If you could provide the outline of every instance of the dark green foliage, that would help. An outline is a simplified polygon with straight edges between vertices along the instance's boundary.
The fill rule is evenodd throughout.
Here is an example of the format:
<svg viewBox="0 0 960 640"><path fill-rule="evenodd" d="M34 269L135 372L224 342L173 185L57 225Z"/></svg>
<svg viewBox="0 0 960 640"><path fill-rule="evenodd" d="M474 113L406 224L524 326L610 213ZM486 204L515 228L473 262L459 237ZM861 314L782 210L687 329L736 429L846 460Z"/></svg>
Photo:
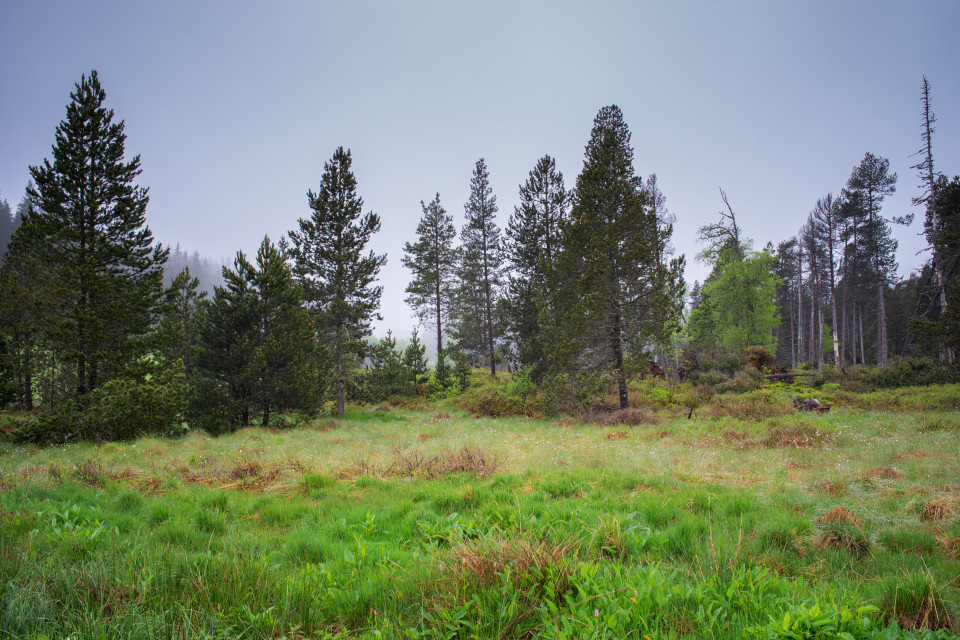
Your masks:
<svg viewBox="0 0 960 640"><path fill-rule="evenodd" d="M520 366L531 366L534 379L540 380L546 372L547 359L538 317L551 298L547 290L547 275L559 250L561 222L566 219L569 195L564 186L563 175L557 171L555 160L548 155L539 160L526 181L520 188L520 203L511 215L506 231L507 238L505 254L510 266L510 271L507 292L502 301L509 337L515 350L515 358Z"/></svg>
<svg viewBox="0 0 960 640"><path fill-rule="evenodd" d="M408 296L406 300L424 325L428 322L436 322L437 377L441 384L446 384L446 365L444 353L444 322L449 321L454 293L455 273L458 261L458 251L453 245L456 234L452 218L441 205L438 192L430 204L421 203L423 215L416 229L418 239L416 243L405 243L402 264L412 272L412 279L406 289Z"/></svg>
<svg viewBox="0 0 960 640"><path fill-rule="evenodd" d="M145 435L178 435L187 401L187 391L182 363L178 361L162 367L153 359L143 359L121 377L112 380L84 397L80 406L65 404L54 412L42 413L35 418L24 422L10 433L14 442L59 443L76 439L100 441L123 440Z"/></svg>
<svg viewBox="0 0 960 640"><path fill-rule="evenodd" d="M420 341L417 329L414 327L409 344L404 350L403 355L403 364L409 372L414 385L418 384L428 371L428 365L426 355L426 346Z"/></svg>
<svg viewBox="0 0 960 640"><path fill-rule="evenodd" d="M249 424L252 412L261 411L261 425L269 424L271 412L309 407L319 392L312 324L306 310L301 305L301 292L285 259L285 251L265 237L258 251L256 267L249 263L241 251L237 254L233 270L224 267L223 274L226 286L217 288L202 325L197 363L198 370L192 414L194 418L212 421L214 428Z"/></svg>
<svg viewBox="0 0 960 640"><path fill-rule="evenodd" d="M57 128L56 143L52 150L53 159L30 169L36 187L28 192L35 204L23 225L31 225L32 247L44 274L36 286L40 292L38 324L47 348L58 354L69 373L70 395L75 402L115 377L145 353L157 303L161 295L162 266L169 252L153 242L152 232L145 225L147 191L133 183L140 173L139 155L126 162L124 124L113 122L113 111L103 107L105 95L95 71L81 79L71 97L66 117Z"/></svg>
<svg viewBox="0 0 960 640"><path fill-rule="evenodd" d="M476 164L471 181L471 195L465 206L466 222L461 232L460 260L457 271L458 281L456 289L454 312L455 318L455 333L460 349L468 355L472 364L480 364L484 359L492 374L496 376L496 359L495 340L502 331L495 323L494 315L503 282L502 251L500 230L496 223L497 203L489 183L489 176L483 157Z"/></svg>
<svg viewBox="0 0 960 640"><path fill-rule="evenodd" d="M156 338L159 352L169 361L182 360L186 377L190 379L196 359L199 338L200 320L206 303L207 293L199 290L200 280L192 276L188 266L174 278L165 293L160 308L160 318Z"/></svg>
<svg viewBox="0 0 960 640"><path fill-rule="evenodd" d="M317 341L332 365L332 384L334 388L338 416L344 416L344 396L352 361L363 356L365 349L364 338L370 334L372 320L380 318L378 311L382 287L374 285L380 269L386 262L386 256L364 251L372 235L380 230L380 217L372 212L363 213L363 202L357 193L357 184L351 169L352 161L350 152L339 147L329 162L325 163L319 192L308 191L308 202L312 211L311 218L298 220L299 229L289 233L292 244L290 253L294 260L297 279L303 290L304 301L315 319Z"/></svg>
<svg viewBox="0 0 960 640"><path fill-rule="evenodd" d="M387 335L371 348L369 358L369 374L366 379L366 394L370 401L378 401L387 399L412 395L413 389L413 373L406 363L402 353L396 348L396 339L392 337L392 332L388 331Z"/></svg>
<svg viewBox="0 0 960 640"><path fill-rule="evenodd" d="M6 248L14 232L16 223L9 204L6 199L0 198L0 261L1 263L6 252Z"/></svg>
<svg viewBox="0 0 960 640"><path fill-rule="evenodd" d="M641 181L634 173L630 133L617 106L602 108L595 120L582 171L578 178L569 222L563 225L561 250L550 278L553 293L554 327L547 317L546 332L552 333L550 351L556 368L565 373L583 369L608 372L618 388L621 409L628 406L627 364L655 339L666 339L680 316L683 294L683 258L665 263L665 245L672 232L672 226L660 224Z"/></svg>

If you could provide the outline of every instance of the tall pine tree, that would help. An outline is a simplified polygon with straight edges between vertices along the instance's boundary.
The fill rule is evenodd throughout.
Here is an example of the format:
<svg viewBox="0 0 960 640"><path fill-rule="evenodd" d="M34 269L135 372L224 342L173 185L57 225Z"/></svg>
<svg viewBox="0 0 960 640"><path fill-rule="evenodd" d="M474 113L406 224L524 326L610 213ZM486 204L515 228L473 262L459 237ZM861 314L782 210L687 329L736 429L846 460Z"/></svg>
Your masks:
<svg viewBox="0 0 960 640"><path fill-rule="evenodd" d="M476 164L471 181L471 190L469 199L465 206L466 222L461 231L461 257L457 295L457 325L458 341L461 348L476 355L485 354L492 376L496 377L495 322L494 312L497 306L503 277L500 230L496 223L497 203L491 187L485 162L482 157Z"/></svg>
<svg viewBox="0 0 960 640"><path fill-rule="evenodd" d="M319 344L326 349L333 368L333 382L338 417L344 416L344 396L352 360L363 356L366 349L365 337L371 334L371 321L380 318L378 311L382 288L374 284L380 269L386 262L386 257L365 249L372 236L380 229L380 217L372 212L363 213L363 202L357 193L357 184L351 169L352 161L350 152L339 147L325 167L318 193L308 191L308 202L313 213L309 219L299 219L299 230L290 232L291 254L295 262L295 272L302 287L306 304L315 317Z"/></svg>
<svg viewBox="0 0 960 640"><path fill-rule="evenodd" d="M555 308L566 311L562 326L564 345L559 355L572 354L579 368L608 371L616 384L621 408L628 407L627 370L628 360L643 353L645 347L671 330L679 316L683 298L682 257L665 264L663 258L671 227L660 225L641 180L635 175L629 129L618 106L602 108L596 118L586 151L583 169L578 177L569 222L564 226L561 253L552 274L553 281L571 283L560 293L564 297Z"/></svg>
<svg viewBox="0 0 960 640"><path fill-rule="evenodd" d="M423 214L416 230L419 239L414 243L405 243L402 264L412 272L412 279L406 289L408 296L405 300L412 308L422 323L434 322L436 327L437 363L437 376L445 378L444 328L451 312L456 270L459 252L453 245L456 234L452 215L448 215L440 202L440 197L438 192L429 204L421 203Z"/></svg>
<svg viewBox="0 0 960 640"><path fill-rule="evenodd" d="M560 227L567 215L569 199L562 173L557 171L555 160L547 154L539 160L524 184L520 186L520 203L511 215L506 231L505 255L509 265L507 292L503 299L503 306L508 324L508 331L521 366L532 366L534 379L542 378L546 365L546 355L539 323L539 314L550 298L546 286L546 274L551 269L560 245Z"/></svg>
<svg viewBox="0 0 960 640"><path fill-rule="evenodd" d="M145 220L148 192L134 183L141 171L139 155L125 161L124 122L113 123L114 112L104 107L105 93L94 70L76 85L65 118L58 127L51 160L29 169L36 187L28 192L36 205L28 219L39 242L35 245L40 253L38 257L48 274L40 325L49 347L62 354L72 374L76 401L118 375L125 365L146 352L156 307L162 292L162 267L168 251L155 243Z"/></svg>

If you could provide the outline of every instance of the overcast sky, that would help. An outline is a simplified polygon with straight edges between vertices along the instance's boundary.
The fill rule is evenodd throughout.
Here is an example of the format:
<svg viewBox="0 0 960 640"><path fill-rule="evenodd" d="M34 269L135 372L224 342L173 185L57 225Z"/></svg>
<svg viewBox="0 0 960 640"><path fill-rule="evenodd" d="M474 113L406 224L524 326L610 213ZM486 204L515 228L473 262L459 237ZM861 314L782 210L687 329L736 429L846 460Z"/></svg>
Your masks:
<svg viewBox="0 0 960 640"><path fill-rule="evenodd" d="M305 191L318 188L324 165L338 145L352 149L359 193L384 224L372 248L388 254L379 334L389 327L405 336L414 323L403 299L409 275L400 263L403 243L414 240L421 202L437 192L460 228L474 162L485 157L504 226L518 199L518 188L541 155L551 154L573 187L595 114L603 105L619 104L633 135L637 173L657 173L670 210L677 216L673 244L688 257L687 279L703 279L708 267L695 262L697 226L717 220L723 186L743 228L758 248L794 235L819 197L839 190L867 151L889 159L900 180L883 209L888 217L914 211L909 199L920 192L911 154L921 147L920 82L928 76L938 122L934 140L935 166L951 176L960 172L960 1L818 1L489 1L190 1L139 2L1 0L0 5L0 195L16 206L29 178L28 168L47 158L74 83L95 68L117 118L126 121L127 153L142 156L141 185L149 187L148 223L158 240L227 261L240 249L252 255L265 233L276 241L309 214ZM919 225L897 231L902 275L921 264Z"/></svg>

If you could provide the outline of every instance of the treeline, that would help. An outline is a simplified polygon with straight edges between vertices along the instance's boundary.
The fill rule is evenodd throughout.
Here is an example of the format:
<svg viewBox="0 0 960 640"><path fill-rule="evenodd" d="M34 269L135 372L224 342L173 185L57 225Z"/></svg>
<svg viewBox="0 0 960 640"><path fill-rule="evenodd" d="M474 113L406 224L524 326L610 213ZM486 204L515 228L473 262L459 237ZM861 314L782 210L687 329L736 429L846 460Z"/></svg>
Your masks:
<svg viewBox="0 0 960 640"><path fill-rule="evenodd" d="M139 156L126 161L124 127L104 105L105 94L94 71L75 86L50 159L31 169L32 182L15 218L4 210L14 228L0 272L0 315L4 402L37 414L18 423L13 436L21 440L107 439L200 426L215 432L255 423L270 426L293 412L313 414L323 406L343 417L346 404L404 397L454 395L464 392L476 367L494 377L509 369L525 389L540 388L556 407L585 407L609 393L626 409L633 377L650 371L678 380L715 365L717 349L763 359L758 347L822 367L831 340L836 363L885 362L891 342L888 319L899 317L901 304L892 256L896 246L880 207L897 182L886 161L868 154L839 196L822 198L798 238L756 252L741 230L725 193L721 221L701 228L702 259L712 265L711 275L688 294L683 279L684 257L672 257L672 217L654 174L645 179L635 174L630 132L618 106L603 107L595 118L580 174L569 189L550 155L540 159L520 188L520 199L503 231L496 223L497 205L484 159L476 162L463 226L458 231L438 194L424 203L415 238L405 244L401 262L411 275L406 298L438 351L434 370L429 372L424 342L416 330L402 350L391 333L377 342L370 338L382 291L376 280L388 258L367 248L381 224L378 214L363 210L349 152L339 147L324 167L318 190L306 193L311 213L277 242L265 237L254 257L241 253L214 278L212 262L156 244L146 222L147 190L137 185ZM926 279L916 285L910 328L912 350L952 358L951 313L956 314L957 184L933 173L929 145L932 116L927 110L927 158L917 166L928 174L927 231L933 250Z"/></svg>

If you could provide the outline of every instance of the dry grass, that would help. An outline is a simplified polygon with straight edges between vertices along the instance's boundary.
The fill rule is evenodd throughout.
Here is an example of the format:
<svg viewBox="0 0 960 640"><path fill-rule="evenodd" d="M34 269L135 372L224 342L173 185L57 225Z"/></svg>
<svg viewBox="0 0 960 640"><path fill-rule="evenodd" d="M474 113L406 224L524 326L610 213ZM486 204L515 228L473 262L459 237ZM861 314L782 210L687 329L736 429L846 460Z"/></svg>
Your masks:
<svg viewBox="0 0 960 640"><path fill-rule="evenodd" d="M629 408L612 411L601 409L596 409L584 415L582 419L586 422L596 422L601 426L628 425L635 426L647 424L654 425L659 424L662 420L653 411L643 408L627 407Z"/></svg>
<svg viewBox="0 0 960 640"><path fill-rule="evenodd" d="M394 449L392 459L383 464L376 464L365 460L361 460L337 470L336 476L342 478L353 478L365 475L396 478L418 478L431 479L453 474L466 473L485 478L495 473L502 466L502 459L485 451L479 447L463 447L457 451L447 451L430 456L420 449L403 450L399 448Z"/></svg>
<svg viewBox="0 0 960 640"><path fill-rule="evenodd" d="M835 523L844 523L856 526L860 526L860 520L854 516L851 512L844 507L840 506L829 510L823 513L816 519L816 523L820 525L825 525Z"/></svg>
<svg viewBox="0 0 960 640"><path fill-rule="evenodd" d="M756 422L769 418L794 414L795 410L787 399L773 392L763 390L739 394L728 394L713 397L704 409L704 415L711 417L729 417L745 421Z"/></svg>
<svg viewBox="0 0 960 640"><path fill-rule="evenodd" d="M843 551L858 559L862 559L870 553L871 545L869 541L856 526L843 523L831 523L818 539L814 547L817 551L828 549Z"/></svg>
<svg viewBox="0 0 960 640"><path fill-rule="evenodd" d="M898 469L888 466L876 466L867 471L866 476L883 479L899 479L902 474Z"/></svg>
<svg viewBox="0 0 960 640"><path fill-rule="evenodd" d="M927 503L923 508L920 514L920 519L924 521L938 521L948 519L954 516L956 509L952 501L943 499L939 499Z"/></svg>
<svg viewBox="0 0 960 640"><path fill-rule="evenodd" d="M767 447L816 447L835 443L835 438L830 434L806 424L774 426L760 442Z"/></svg>

